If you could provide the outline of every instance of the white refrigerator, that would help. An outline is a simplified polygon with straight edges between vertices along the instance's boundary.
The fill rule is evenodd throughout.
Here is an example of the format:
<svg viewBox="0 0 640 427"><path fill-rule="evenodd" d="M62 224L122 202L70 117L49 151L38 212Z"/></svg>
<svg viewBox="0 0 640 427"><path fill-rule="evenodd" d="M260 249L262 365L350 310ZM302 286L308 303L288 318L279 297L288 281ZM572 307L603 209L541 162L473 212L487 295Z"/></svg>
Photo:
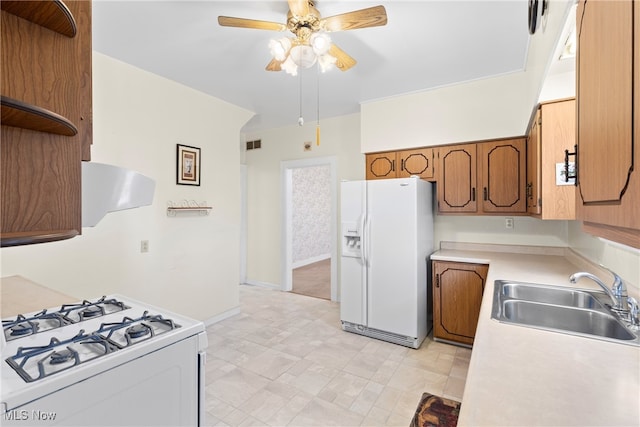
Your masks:
<svg viewBox="0 0 640 427"><path fill-rule="evenodd" d="M342 181L341 186L341 232L342 236L340 285L341 289L340 310L343 330L414 348L418 348L432 327L431 307L427 271L428 258L433 251L432 183L416 178L401 178L367 181Z"/></svg>

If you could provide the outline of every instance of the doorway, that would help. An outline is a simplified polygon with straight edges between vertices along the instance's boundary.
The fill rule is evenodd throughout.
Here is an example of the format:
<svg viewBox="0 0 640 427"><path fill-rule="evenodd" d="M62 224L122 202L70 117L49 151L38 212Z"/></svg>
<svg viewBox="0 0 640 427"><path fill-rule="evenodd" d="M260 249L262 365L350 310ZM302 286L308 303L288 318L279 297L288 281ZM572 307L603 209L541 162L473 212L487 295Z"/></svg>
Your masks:
<svg viewBox="0 0 640 427"><path fill-rule="evenodd" d="M281 162L281 172L283 195L283 241L282 250L283 270L282 290L294 292L316 297L337 301L337 237L337 207L336 157L323 157L310 159L286 161Z"/></svg>

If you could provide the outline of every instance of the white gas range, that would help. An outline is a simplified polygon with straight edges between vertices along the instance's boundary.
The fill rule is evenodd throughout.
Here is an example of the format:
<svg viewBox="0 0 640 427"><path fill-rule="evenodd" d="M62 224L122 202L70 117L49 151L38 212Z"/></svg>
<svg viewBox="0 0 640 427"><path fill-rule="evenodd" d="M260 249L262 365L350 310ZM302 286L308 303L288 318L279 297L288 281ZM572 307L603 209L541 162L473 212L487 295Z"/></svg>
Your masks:
<svg viewBox="0 0 640 427"><path fill-rule="evenodd" d="M112 295L2 320L4 333L2 346L0 408L0 425L41 426L53 425L102 426L204 426L204 368L207 337L203 323L120 295Z"/></svg>

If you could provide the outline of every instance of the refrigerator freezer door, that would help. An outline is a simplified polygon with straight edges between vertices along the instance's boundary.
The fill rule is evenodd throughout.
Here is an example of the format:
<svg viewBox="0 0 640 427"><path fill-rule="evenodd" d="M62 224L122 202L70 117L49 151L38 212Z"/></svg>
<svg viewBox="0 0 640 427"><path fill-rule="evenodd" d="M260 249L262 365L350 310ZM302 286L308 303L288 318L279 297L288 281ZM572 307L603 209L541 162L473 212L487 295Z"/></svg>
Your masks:
<svg viewBox="0 0 640 427"><path fill-rule="evenodd" d="M352 248L345 249L343 244L342 249L340 283L340 304L341 320L359 325L366 325L367 317L367 307L366 303L367 295L366 286L367 274L363 263L362 240L364 231L363 229L366 217L366 181L350 181L341 183L341 214L342 230L347 234L357 234L360 239L358 243L362 246L356 250ZM358 233L349 233L355 225ZM347 241L346 236L342 235L344 245Z"/></svg>
<svg viewBox="0 0 640 427"><path fill-rule="evenodd" d="M386 180L370 181L367 190L367 207L369 224L367 250L369 266L368 277L368 327L412 337L418 337L418 298L425 298L427 295L418 296L419 271L418 260L418 240L422 238L418 229L418 216L417 179ZM426 269L423 257L421 266Z"/></svg>

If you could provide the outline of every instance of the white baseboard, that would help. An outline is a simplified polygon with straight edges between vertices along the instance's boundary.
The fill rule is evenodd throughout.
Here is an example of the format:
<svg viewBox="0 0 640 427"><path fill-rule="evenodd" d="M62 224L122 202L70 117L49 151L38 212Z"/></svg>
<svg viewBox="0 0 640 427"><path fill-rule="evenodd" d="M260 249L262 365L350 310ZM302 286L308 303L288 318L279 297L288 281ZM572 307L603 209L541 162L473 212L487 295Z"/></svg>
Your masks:
<svg viewBox="0 0 640 427"><path fill-rule="evenodd" d="M277 290L281 290L282 289L280 285L264 282L249 280L247 280L241 284L247 285L261 287Z"/></svg>
<svg viewBox="0 0 640 427"><path fill-rule="evenodd" d="M331 258L331 253L326 253L328 254L323 254L303 260L292 263L292 267L293 269L301 267L317 262L325 260Z"/></svg>
<svg viewBox="0 0 640 427"><path fill-rule="evenodd" d="M234 308L226 311L216 316L210 318L204 321L205 326L207 327L233 316L240 314L240 310L239 306Z"/></svg>

